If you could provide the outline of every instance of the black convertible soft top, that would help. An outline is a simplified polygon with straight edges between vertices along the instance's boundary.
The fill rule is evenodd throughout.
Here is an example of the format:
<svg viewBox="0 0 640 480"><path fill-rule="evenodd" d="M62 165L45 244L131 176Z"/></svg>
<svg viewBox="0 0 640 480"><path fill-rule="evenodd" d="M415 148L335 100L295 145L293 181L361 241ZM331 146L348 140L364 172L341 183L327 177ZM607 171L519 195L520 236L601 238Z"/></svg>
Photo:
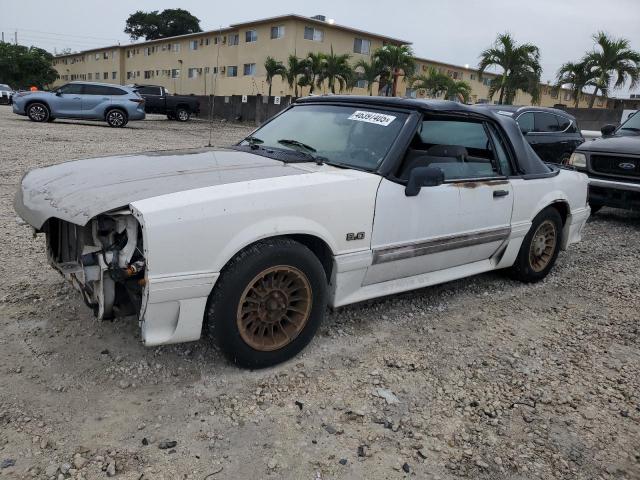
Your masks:
<svg viewBox="0 0 640 480"><path fill-rule="evenodd" d="M313 103L322 103L345 104L400 109L419 111L426 114L433 113L449 113L457 115L468 115L476 118L481 117L500 125L512 144L518 166L519 174L526 177L536 177L554 174L558 170L549 166L542 161L524 138L516 122L510 117L497 114L486 108L462 104L457 102L442 100L429 100L394 97L343 95L323 95L305 97L297 100L296 104Z"/></svg>

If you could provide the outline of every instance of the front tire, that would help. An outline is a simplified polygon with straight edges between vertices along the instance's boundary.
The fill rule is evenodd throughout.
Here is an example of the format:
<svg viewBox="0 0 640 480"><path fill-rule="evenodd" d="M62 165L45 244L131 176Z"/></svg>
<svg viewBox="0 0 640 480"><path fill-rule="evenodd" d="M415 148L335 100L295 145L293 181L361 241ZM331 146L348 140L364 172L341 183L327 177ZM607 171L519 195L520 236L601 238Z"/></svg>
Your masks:
<svg viewBox="0 0 640 480"><path fill-rule="evenodd" d="M250 368L264 368L287 360L299 353L313 338L325 314L327 299L327 277L320 261L307 247L290 239L279 238L264 240L246 248L232 259L223 271L209 299L206 314L207 328L227 358L239 366Z"/></svg>
<svg viewBox="0 0 640 480"><path fill-rule="evenodd" d="M30 104L27 108L27 115L32 121L41 123L49 120L50 115L50 111L48 107L43 103L35 102Z"/></svg>
<svg viewBox="0 0 640 480"><path fill-rule="evenodd" d="M109 126L115 128L120 128L125 126L128 122L128 118L126 113L121 110L117 109L113 109L108 111L106 115L105 119Z"/></svg>
<svg viewBox="0 0 640 480"><path fill-rule="evenodd" d="M512 277L523 282L530 283L537 282L545 278L552 268L558 256L562 239L562 219L558 211L551 206L542 211L534 218L531 228L524 239L517 258L510 272Z"/></svg>

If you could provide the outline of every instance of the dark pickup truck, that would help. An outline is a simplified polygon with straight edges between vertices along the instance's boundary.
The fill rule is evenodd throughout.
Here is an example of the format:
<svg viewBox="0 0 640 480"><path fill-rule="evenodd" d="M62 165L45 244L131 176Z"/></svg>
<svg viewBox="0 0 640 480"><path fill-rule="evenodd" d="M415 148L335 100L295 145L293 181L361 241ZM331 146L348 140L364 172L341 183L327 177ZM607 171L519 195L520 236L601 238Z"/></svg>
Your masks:
<svg viewBox="0 0 640 480"><path fill-rule="evenodd" d="M171 95L163 86L149 85L134 85L137 91L145 100L145 113L166 114L169 120L188 121L192 114L199 114L199 102L195 97L189 96Z"/></svg>
<svg viewBox="0 0 640 480"><path fill-rule="evenodd" d="M605 206L633 210L640 210L640 112L631 116L621 126L607 125L602 128L602 137L582 144L575 150L569 161L576 169L585 173L589 176L589 202L593 213Z"/></svg>

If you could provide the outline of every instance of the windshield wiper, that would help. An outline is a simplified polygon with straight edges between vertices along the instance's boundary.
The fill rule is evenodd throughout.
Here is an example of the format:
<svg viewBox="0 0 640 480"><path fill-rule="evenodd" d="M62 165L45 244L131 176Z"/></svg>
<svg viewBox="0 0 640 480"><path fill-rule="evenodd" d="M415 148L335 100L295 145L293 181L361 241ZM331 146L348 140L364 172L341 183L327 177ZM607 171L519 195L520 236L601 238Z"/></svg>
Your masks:
<svg viewBox="0 0 640 480"><path fill-rule="evenodd" d="M256 137L252 136L248 136L242 140L246 141L252 149L257 149L259 145L264 143L264 141Z"/></svg>
<svg viewBox="0 0 640 480"><path fill-rule="evenodd" d="M280 144L298 151L307 154L316 161L316 163L320 165L324 163L327 159L324 157L316 155L317 150L314 148L308 145L293 139L281 139L277 141Z"/></svg>

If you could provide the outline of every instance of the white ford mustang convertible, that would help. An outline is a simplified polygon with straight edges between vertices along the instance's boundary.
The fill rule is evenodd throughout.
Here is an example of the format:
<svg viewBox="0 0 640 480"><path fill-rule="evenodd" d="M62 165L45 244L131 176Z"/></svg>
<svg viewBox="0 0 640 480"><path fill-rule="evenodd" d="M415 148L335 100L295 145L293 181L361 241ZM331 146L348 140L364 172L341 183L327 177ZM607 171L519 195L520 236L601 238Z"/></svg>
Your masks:
<svg viewBox="0 0 640 480"><path fill-rule="evenodd" d="M547 276L560 250L579 240L589 212L586 175L542 163L524 139L512 118L456 103L376 97L330 96L301 99L231 148L158 152L74 161L31 171L24 176L15 201L16 212L37 231L46 233L49 262L78 289L98 318L137 314L146 346L198 340L204 326L234 363L253 368L268 366L293 357L312 339L328 306L335 307L444 282L497 269L508 269L515 278L532 283Z"/></svg>

